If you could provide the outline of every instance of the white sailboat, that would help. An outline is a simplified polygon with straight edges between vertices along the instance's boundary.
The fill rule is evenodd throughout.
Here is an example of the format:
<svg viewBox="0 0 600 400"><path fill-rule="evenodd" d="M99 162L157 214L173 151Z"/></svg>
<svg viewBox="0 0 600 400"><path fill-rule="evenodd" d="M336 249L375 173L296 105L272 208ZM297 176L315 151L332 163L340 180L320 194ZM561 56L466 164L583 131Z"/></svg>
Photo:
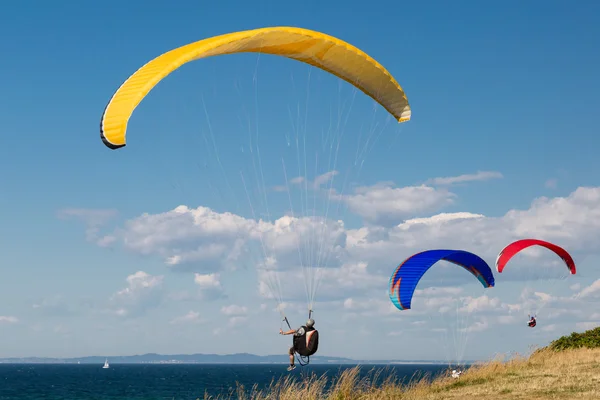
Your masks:
<svg viewBox="0 0 600 400"><path fill-rule="evenodd" d="M108 369L109 368L109 364L107 359L106 359L104 364L102 368L104 369Z"/></svg>

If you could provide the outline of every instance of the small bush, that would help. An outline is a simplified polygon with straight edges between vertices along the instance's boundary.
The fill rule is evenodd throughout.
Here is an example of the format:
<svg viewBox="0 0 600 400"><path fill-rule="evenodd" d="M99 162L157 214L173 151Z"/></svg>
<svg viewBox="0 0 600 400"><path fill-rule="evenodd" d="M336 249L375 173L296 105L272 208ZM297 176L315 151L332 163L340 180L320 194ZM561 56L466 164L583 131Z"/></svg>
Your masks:
<svg viewBox="0 0 600 400"><path fill-rule="evenodd" d="M562 351L567 349L590 348L600 348L600 327L581 333L572 332L570 336L564 336L551 342L548 348L555 351Z"/></svg>

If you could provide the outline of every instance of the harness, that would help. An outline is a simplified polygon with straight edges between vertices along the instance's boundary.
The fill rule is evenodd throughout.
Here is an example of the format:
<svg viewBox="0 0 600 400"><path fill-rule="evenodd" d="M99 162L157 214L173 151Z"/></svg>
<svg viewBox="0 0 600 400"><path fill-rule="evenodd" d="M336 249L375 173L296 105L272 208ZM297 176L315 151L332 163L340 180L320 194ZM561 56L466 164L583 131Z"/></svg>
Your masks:
<svg viewBox="0 0 600 400"><path fill-rule="evenodd" d="M300 366L305 366L309 364L310 360L310 356L304 356L300 354L296 351L295 344L294 342L294 355L296 360ZM306 341L306 339L307 335L310 339L310 336L317 331L313 329L312 331L305 332L303 336ZM290 330L292 330L291 326L286 316L285 316L283 320L286 323ZM309 319L311 319L312 314L312 310L309 310Z"/></svg>
<svg viewBox="0 0 600 400"><path fill-rule="evenodd" d="M308 365L310 360L310 356L306 356L305 360L304 357L295 352L294 354L297 361L300 366L304 366Z"/></svg>
<svg viewBox="0 0 600 400"><path fill-rule="evenodd" d="M528 326L532 328L536 326L537 324L537 319L535 314L534 316L530 316L530 319L528 323Z"/></svg>

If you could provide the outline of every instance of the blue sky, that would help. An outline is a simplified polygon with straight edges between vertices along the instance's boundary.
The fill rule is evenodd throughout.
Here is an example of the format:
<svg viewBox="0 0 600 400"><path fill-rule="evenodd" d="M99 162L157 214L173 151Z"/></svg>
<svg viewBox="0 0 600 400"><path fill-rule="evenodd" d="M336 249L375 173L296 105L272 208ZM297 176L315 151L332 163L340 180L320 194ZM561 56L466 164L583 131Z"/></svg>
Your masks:
<svg viewBox="0 0 600 400"><path fill-rule="evenodd" d="M597 124L600 29L595 22L600 6L590 1L568 8L565 2L486 4L473 1L411 5L389 1L370 8L356 2L257 3L180 1L176 7L163 2L106 2L92 6L66 0L57 5L21 1L5 6L0 17L0 51L9 57L0 67L3 77L0 89L0 152L1 282L0 333L4 343L0 356L66 356L153 352L284 353L288 342L274 335L280 327L274 301L261 297L256 267L266 260L259 248L235 257L234 245L264 231L276 252L289 239L274 222L290 211L288 195L272 188L284 185L282 160L291 179L299 176L295 147L286 140L297 132L315 145L330 125L334 113L343 106L347 115L334 188L343 195L326 217L346 223L308 232L303 251L323 241L319 254L346 237L325 274L317 297L318 323L329 338L352 329L356 334L348 343L323 345L321 353L366 358L438 358L430 345L443 327L454 331L467 345L463 351L448 340L444 348L450 357L485 358L497 352L527 350L528 346L600 322L593 303L600 230L600 189ZM354 44L382 63L404 87L412 108L412 120L399 126L374 102L328 74L290 60L250 54L218 57L187 64L160 83L139 106L129 123L127 148L111 152L99 141L99 119L108 100L124 79L147 61L170 49L221 33L284 24L322 31ZM526 283L522 278L531 267L550 273L560 267L550 255L533 252L515 261L514 276L500 276L492 294L464 281L470 277L441 268L422 282L412 315L388 309L387 280L397 264L416 251L436 247L456 247L477 252L492 265L498 252L511 240L530 235L559 243L573 252L581 274L555 283L542 273ZM279 266L292 322L302 321L306 309L297 257L280 255ZM547 318L536 330L523 332L523 289L533 289L553 296L543 308ZM248 137L258 131L269 208L261 200L262 184L255 179ZM330 153L321 147L308 147L308 181L330 170L324 161ZM372 126L385 127L359 170L353 166ZM467 336L439 305L465 308L459 322L475 329ZM290 184L295 213L302 215L301 196L315 193ZM240 344L248 325L254 326L251 349ZM288 114L301 115L302 129L295 131ZM326 203L313 206L315 216L325 216ZM255 227L252 211L268 225ZM239 171L245 172L249 201ZM405 221L425 217L419 225ZM294 224L287 236L301 231ZM205 144L214 138L218 150ZM435 178L464 176L444 181Z"/></svg>

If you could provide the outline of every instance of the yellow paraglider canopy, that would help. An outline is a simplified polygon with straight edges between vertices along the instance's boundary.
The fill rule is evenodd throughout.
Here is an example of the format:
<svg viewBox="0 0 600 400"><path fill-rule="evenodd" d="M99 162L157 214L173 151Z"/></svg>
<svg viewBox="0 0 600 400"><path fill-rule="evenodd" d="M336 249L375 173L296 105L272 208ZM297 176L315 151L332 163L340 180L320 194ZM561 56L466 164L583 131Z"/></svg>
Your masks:
<svg viewBox="0 0 600 400"><path fill-rule="evenodd" d="M226 34L209 38L183 46L165 53L147 63L126 80L115 93L106 107L101 120L101 137L106 146L112 149L117 149L126 145L126 132L128 121L135 108L156 84L172 72L190 61L211 56L247 52L255 52L283 56L320 68L350 83L378 102L400 122L408 121L412 115L406 95L398 83L382 65L361 50L337 38L312 30L290 27L271 27Z"/></svg>

